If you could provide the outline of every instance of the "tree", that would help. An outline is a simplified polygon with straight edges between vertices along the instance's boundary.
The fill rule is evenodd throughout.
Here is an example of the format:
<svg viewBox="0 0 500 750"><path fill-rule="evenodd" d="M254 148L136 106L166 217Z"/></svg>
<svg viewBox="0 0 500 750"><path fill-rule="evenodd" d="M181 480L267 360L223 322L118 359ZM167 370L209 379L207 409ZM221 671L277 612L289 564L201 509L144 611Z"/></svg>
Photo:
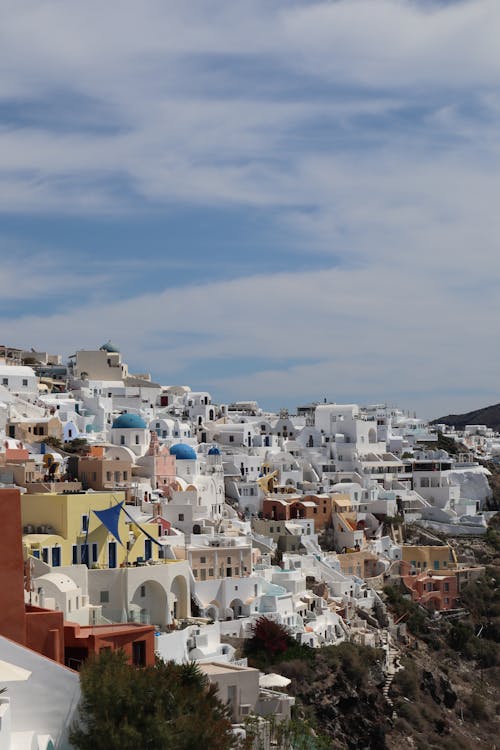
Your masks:
<svg viewBox="0 0 500 750"><path fill-rule="evenodd" d="M194 663L179 665L158 660L154 666L138 669L128 664L124 653L109 651L87 661L80 672L82 695L79 723L73 726L70 736L71 743L78 750L136 750L140 747L146 747L150 750L230 750L236 747L236 738L232 732L228 709L217 697L215 687Z"/></svg>

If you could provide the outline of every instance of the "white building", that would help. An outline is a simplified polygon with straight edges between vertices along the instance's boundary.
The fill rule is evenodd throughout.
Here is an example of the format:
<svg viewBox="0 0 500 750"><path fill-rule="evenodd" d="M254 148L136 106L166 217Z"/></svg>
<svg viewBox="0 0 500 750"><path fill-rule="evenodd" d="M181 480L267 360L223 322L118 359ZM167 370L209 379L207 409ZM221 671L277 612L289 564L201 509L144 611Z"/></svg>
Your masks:
<svg viewBox="0 0 500 750"><path fill-rule="evenodd" d="M37 399L38 395L38 380L33 369L31 367L19 365L10 365L0 364L0 385L13 394L29 400Z"/></svg>

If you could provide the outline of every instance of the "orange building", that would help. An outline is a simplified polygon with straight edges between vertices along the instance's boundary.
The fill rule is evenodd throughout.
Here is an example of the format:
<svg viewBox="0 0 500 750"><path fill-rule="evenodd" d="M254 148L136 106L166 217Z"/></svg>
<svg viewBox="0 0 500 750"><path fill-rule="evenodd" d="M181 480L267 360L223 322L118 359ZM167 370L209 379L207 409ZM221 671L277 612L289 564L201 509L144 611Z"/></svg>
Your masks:
<svg viewBox="0 0 500 750"><path fill-rule="evenodd" d="M81 664L91 655L95 655L105 650L123 650L127 656L130 663L139 666L153 665L155 660L154 653L154 627L148 625L120 624L89 626L81 626L75 623L65 622L64 627L64 661L67 666L74 669L79 669Z"/></svg>
<svg viewBox="0 0 500 750"><path fill-rule="evenodd" d="M414 576L403 576L402 580L407 589L411 592L412 600L433 611L439 611L453 609L459 607L459 601L457 581L456 575L452 572L448 574L435 574L431 571L427 571Z"/></svg>

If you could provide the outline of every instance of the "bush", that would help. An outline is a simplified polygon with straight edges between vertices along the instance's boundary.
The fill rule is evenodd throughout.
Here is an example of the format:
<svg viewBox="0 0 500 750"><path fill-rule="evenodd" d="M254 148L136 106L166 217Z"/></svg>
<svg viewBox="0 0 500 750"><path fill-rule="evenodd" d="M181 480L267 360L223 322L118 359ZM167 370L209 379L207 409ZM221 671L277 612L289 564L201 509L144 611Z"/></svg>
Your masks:
<svg viewBox="0 0 500 750"><path fill-rule="evenodd" d="M428 632L428 616L418 604L402 596L401 592L395 586L386 586L383 590L387 598L389 605L395 610L396 614L399 618L404 618L410 631L415 635L422 636Z"/></svg>
<svg viewBox="0 0 500 750"><path fill-rule="evenodd" d="M179 665L158 660L155 666L138 669L129 665L124 652L104 652L84 664L80 673L82 696L80 707L81 722L73 726L70 735L71 745L78 750L135 750L147 744L148 750L163 750L172 746L178 750L190 750L195 747L205 750L229 750L237 744L232 732L228 709L216 696L216 689L194 663Z"/></svg>
<svg viewBox="0 0 500 750"><path fill-rule="evenodd" d="M252 627L252 637L247 643L247 649L249 653L263 652L271 656L274 656L283 653L291 643L292 639L288 629L284 626L266 617L259 617Z"/></svg>
<svg viewBox="0 0 500 750"><path fill-rule="evenodd" d="M401 694L410 699L414 699L417 697L419 690L419 677L415 663L409 659L403 659L401 664L405 667L396 673L393 683L394 688L398 690Z"/></svg>

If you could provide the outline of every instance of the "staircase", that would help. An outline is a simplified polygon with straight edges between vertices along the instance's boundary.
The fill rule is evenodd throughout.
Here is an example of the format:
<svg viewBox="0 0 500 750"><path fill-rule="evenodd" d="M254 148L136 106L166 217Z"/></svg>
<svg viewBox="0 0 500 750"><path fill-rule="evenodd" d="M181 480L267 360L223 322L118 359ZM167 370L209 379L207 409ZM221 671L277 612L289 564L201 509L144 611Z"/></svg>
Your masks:
<svg viewBox="0 0 500 750"><path fill-rule="evenodd" d="M392 710L392 718L395 718L394 704L392 700L389 696L390 688L395 675L399 670L403 668L401 664L399 664L399 651L392 643L389 636L387 643L386 660L387 666L385 680L382 690L384 696L389 706Z"/></svg>

